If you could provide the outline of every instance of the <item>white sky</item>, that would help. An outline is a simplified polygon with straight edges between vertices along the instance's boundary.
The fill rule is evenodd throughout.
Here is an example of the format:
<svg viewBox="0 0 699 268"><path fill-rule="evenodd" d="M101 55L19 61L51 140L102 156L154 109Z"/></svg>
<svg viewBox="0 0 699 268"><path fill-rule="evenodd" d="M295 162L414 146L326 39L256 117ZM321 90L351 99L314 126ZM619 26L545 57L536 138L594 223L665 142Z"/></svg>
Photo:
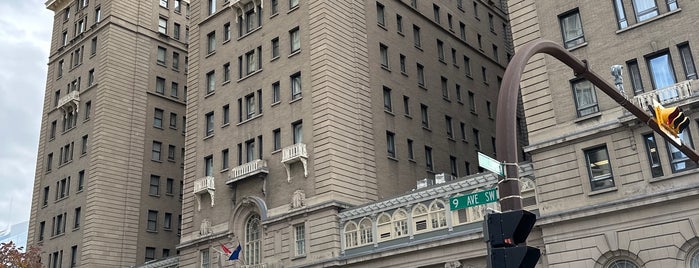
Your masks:
<svg viewBox="0 0 699 268"><path fill-rule="evenodd" d="M0 197L0 229L12 224L28 220L30 213L33 181L36 163L43 98L45 86L53 16L53 12L45 8L43 0L0 0Z"/></svg>

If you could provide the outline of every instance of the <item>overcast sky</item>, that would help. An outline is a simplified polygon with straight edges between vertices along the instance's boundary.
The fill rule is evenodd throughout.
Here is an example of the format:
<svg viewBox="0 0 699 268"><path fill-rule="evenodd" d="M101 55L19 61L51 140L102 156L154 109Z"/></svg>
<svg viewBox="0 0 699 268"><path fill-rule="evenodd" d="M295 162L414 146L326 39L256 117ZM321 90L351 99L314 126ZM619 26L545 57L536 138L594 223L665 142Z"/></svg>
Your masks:
<svg viewBox="0 0 699 268"><path fill-rule="evenodd" d="M46 9L43 0L0 0L0 141L2 145L0 149L0 230L8 225L28 220L30 214L32 190L36 161L44 90L47 72L48 54L50 46L53 12Z"/></svg>

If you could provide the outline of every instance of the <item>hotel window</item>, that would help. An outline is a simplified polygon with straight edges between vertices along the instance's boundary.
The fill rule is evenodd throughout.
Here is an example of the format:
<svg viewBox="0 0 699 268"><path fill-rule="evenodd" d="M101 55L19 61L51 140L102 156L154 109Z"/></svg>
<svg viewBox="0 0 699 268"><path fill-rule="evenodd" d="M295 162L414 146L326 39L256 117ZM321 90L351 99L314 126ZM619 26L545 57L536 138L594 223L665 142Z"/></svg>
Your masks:
<svg viewBox="0 0 699 268"><path fill-rule="evenodd" d="M437 45L438 59L440 62L444 62L445 58L444 47L444 42L438 39L437 41Z"/></svg>
<svg viewBox="0 0 699 268"><path fill-rule="evenodd" d="M301 121L297 121L299 122L292 123L293 139L293 143L295 144L302 143L303 141L303 126Z"/></svg>
<svg viewBox="0 0 699 268"><path fill-rule="evenodd" d="M81 151L81 155L83 155L87 153L88 145L88 135L84 135L82 138Z"/></svg>
<svg viewBox="0 0 699 268"><path fill-rule="evenodd" d="M392 239L392 231L391 218L386 212L380 214L377 218L377 238L379 242Z"/></svg>
<svg viewBox="0 0 699 268"><path fill-rule="evenodd" d="M172 145L168 145L168 154L167 158L169 161L173 161L175 160L176 150L176 146Z"/></svg>
<svg viewBox="0 0 699 268"><path fill-rule="evenodd" d="M77 253L78 255L77 249L77 245L75 245L71 247L71 254L70 267L72 268L77 267L77 262L78 258Z"/></svg>
<svg viewBox="0 0 699 268"><path fill-rule="evenodd" d="M457 162L456 157L452 156L450 156L450 167L451 175L457 177L458 177L458 173Z"/></svg>
<svg viewBox="0 0 699 268"><path fill-rule="evenodd" d="M669 53L666 51L659 54L646 58L654 90L655 89L661 89L675 84L676 80L674 71ZM673 90L674 91L664 91L663 94L659 94L658 98L659 97L661 101L677 97L677 92Z"/></svg>
<svg viewBox="0 0 699 268"><path fill-rule="evenodd" d="M278 0L271 0L271 14L274 15L278 13Z"/></svg>
<svg viewBox="0 0 699 268"><path fill-rule="evenodd" d="M206 74L206 94L210 94L214 92L215 88L215 71L210 71L210 72Z"/></svg>
<svg viewBox="0 0 699 268"><path fill-rule="evenodd" d="M155 175L151 175L150 178L149 195L155 196L159 196L160 176Z"/></svg>
<svg viewBox="0 0 699 268"><path fill-rule="evenodd" d="M385 22L384 9L384 5L378 2L376 3L377 17L377 22L379 26L385 27Z"/></svg>
<svg viewBox="0 0 699 268"><path fill-rule="evenodd" d="M428 108L426 105L422 104L421 105L421 123L423 128L429 128L429 123Z"/></svg>
<svg viewBox="0 0 699 268"><path fill-rule="evenodd" d="M56 135L57 123L57 121L55 120L51 123L50 132L50 139L54 139Z"/></svg>
<svg viewBox="0 0 699 268"><path fill-rule="evenodd" d="M170 178L167 178L166 181L166 194L172 195L174 192L174 179Z"/></svg>
<svg viewBox="0 0 699 268"><path fill-rule="evenodd" d="M414 47L420 48L421 44L420 29L421 28L413 24Z"/></svg>
<svg viewBox="0 0 699 268"><path fill-rule="evenodd" d="M248 94L250 95L245 96L245 105L246 119L251 119L256 113L256 106L255 108L256 102L254 93Z"/></svg>
<svg viewBox="0 0 699 268"><path fill-rule="evenodd" d="M289 31L290 41L290 53L293 53L299 51L301 47L300 46L300 35L299 28L297 27Z"/></svg>
<svg viewBox="0 0 699 268"><path fill-rule="evenodd" d="M215 32L212 32L207 35L207 53L212 53L215 51L216 47L216 43Z"/></svg>
<svg viewBox="0 0 699 268"><path fill-rule="evenodd" d="M226 125L230 123L230 106L227 104L222 107L222 112L223 116L222 125Z"/></svg>
<svg viewBox="0 0 699 268"><path fill-rule="evenodd" d="M497 46L493 44L492 47L493 55L493 59L497 62L499 62L499 55L498 48Z"/></svg>
<svg viewBox="0 0 699 268"><path fill-rule="evenodd" d="M44 239L45 225L45 221L41 221L39 227L39 234L38 241L43 241Z"/></svg>
<svg viewBox="0 0 699 268"><path fill-rule="evenodd" d="M172 82L171 85L171 97L178 98L178 83L176 82Z"/></svg>
<svg viewBox="0 0 699 268"><path fill-rule="evenodd" d="M490 101L486 101L486 106L488 117L492 119L493 117L492 109L491 104L491 102Z"/></svg>
<svg viewBox="0 0 699 268"><path fill-rule="evenodd" d="M210 112L205 115L206 121L206 129L205 136L208 136L213 135L214 131L214 113L212 112Z"/></svg>
<svg viewBox="0 0 699 268"><path fill-rule="evenodd" d="M419 203L413 208L412 215L414 226L414 233L418 233L423 232L428 229L427 228L427 213L428 215L427 207L423 204Z"/></svg>
<svg viewBox="0 0 699 268"><path fill-rule="evenodd" d="M606 145L586 150L584 152L592 191L600 190L605 188L614 187L614 183L610 161L608 154Z"/></svg>
<svg viewBox="0 0 699 268"><path fill-rule="evenodd" d="M465 24L461 22L459 23L460 29L460 37L462 41L465 41L466 39L466 35Z"/></svg>
<svg viewBox="0 0 699 268"><path fill-rule="evenodd" d="M438 200L434 200L430 205L428 217L429 219L431 229L438 229L446 227L447 223L446 222L446 212L445 205L442 201Z"/></svg>
<svg viewBox="0 0 699 268"><path fill-rule="evenodd" d="M208 15L211 15L215 13L216 11L216 0L209 0L208 3Z"/></svg>
<svg viewBox="0 0 699 268"><path fill-rule="evenodd" d="M444 77L441 77L441 85L442 97L446 99L449 99L448 84L448 79Z"/></svg>
<svg viewBox="0 0 699 268"><path fill-rule="evenodd" d="M657 144L653 133L648 133L650 134L643 135L643 138L646 150L651 171L652 177L660 177L664 175L663 172L659 155Z"/></svg>
<svg viewBox="0 0 699 268"><path fill-rule="evenodd" d="M466 141L467 140L466 135L465 128L466 130L465 125L465 123L461 122L460 123L460 132L462 141Z"/></svg>
<svg viewBox="0 0 699 268"><path fill-rule="evenodd" d="M157 51L157 63L161 65L166 65L166 49L162 47L158 46Z"/></svg>
<svg viewBox="0 0 699 268"><path fill-rule="evenodd" d="M175 52L173 52L172 57L172 67L174 70L178 70L179 68L179 53Z"/></svg>
<svg viewBox="0 0 699 268"><path fill-rule="evenodd" d="M453 129L452 118L449 116L445 116L446 134L449 139L453 139L454 138Z"/></svg>
<svg viewBox="0 0 699 268"><path fill-rule="evenodd" d="M213 156L211 155L204 157L205 165L205 176L213 176Z"/></svg>
<svg viewBox="0 0 699 268"><path fill-rule="evenodd" d="M400 55L400 69L401 73L405 74L406 72L406 62L405 64L406 59L405 55L401 54Z"/></svg>
<svg viewBox="0 0 699 268"><path fill-rule="evenodd" d="M163 7L168 8L168 0L160 0L159 3L160 1L160 6Z"/></svg>
<svg viewBox="0 0 699 268"><path fill-rule="evenodd" d="M301 77L301 73L299 72L290 76L291 92L291 99L294 100L300 98L302 95Z"/></svg>
<svg viewBox="0 0 699 268"><path fill-rule="evenodd" d="M424 68L421 64L420 64L418 62L417 67L417 72L418 86L423 87L425 87Z"/></svg>
<svg viewBox="0 0 699 268"><path fill-rule="evenodd" d="M406 211L402 209L397 209L393 214L392 219L392 223L394 238L400 237L408 235L408 230L407 215Z"/></svg>
<svg viewBox="0 0 699 268"><path fill-rule="evenodd" d="M384 111L392 112L391 90L390 88L384 86L383 89Z"/></svg>
<svg viewBox="0 0 699 268"><path fill-rule="evenodd" d="M388 157L394 158L396 157L395 142L395 134L389 131L386 132L387 153Z"/></svg>
<svg viewBox="0 0 699 268"><path fill-rule="evenodd" d="M480 137L479 130L474 128L473 127L472 132L474 137L473 142L474 140L474 146L477 151L479 151L481 150L480 141Z"/></svg>
<svg viewBox="0 0 699 268"><path fill-rule="evenodd" d="M301 223L303 224L294 225L294 229L295 249L295 256L302 256L306 254L305 249L305 224Z"/></svg>
<svg viewBox="0 0 699 268"><path fill-rule="evenodd" d="M675 173L695 168L697 167L697 164L690 159L676 147L668 142L665 143L668 149L672 172ZM693 148L691 136L688 128L686 130L678 134L679 138L683 144L691 148Z"/></svg>
<svg viewBox="0 0 699 268"><path fill-rule="evenodd" d="M686 43L683 44L678 46L678 50L679 50L682 61L683 66L685 73L685 78L688 80L697 79L697 74L695 66L689 45Z"/></svg>
<svg viewBox="0 0 699 268"><path fill-rule="evenodd" d="M637 22L641 22L648 19L652 18L658 15L658 9L657 5L656 0L633 0L633 5L636 17Z"/></svg>
<svg viewBox="0 0 699 268"><path fill-rule="evenodd" d="M210 258L209 249L204 249L200 251L200 267L203 268L210 268Z"/></svg>
<svg viewBox="0 0 699 268"><path fill-rule="evenodd" d="M163 34L167 34L167 27L168 21L166 18L160 17L159 17L158 25L158 29L159 33Z"/></svg>
<svg viewBox="0 0 699 268"><path fill-rule="evenodd" d="M380 52L381 66L387 68L389 68L388 49L388 48L386 45L382 44L380 44Z"/></svg>
<svg viewBox="0 0 699 268"><path fill-rule="evenodd" d="M82 169L79 173L78 182L78 186L77 188L78 192L83 190L84 189L85 171L83 170Z"/></svg>
<svg viewBox="0 0 699 268"><path fill-rule="evenodd" d="M438 24L440 24L440 7L435 4L433 4L434 21Z"/></svg>
<svg viewBox="0 0 699 268"><path fill-rule="evenodd" d="M164 216L164 221L163 228L166 230L171 230L172 226L172 214L170 213L165 213Z"/></svg>
<svg viewBox="0 0 699 268"><path fill-rule="evenodd" d="M150 210L148 210L147 221L147 231L149 231L153 232L157 231L157 225L158 211Z"/></svg>
<svg viewBox="0 0 699 268"><path fill-rule="evenodd" d="M230 63L227 63L223 65L223 79L224 83L230 81Z"/></svg>
<svg viewBox="0 0 699 268"><path fill-rule="evenodd" d="M489 28L492 33L495 33L494 22L494 16L492 14L488 14L488 17L489 21L488 19Z"/></svg>
<svg viewBox="0 0 699 268"><path fill-rule="evenodd" d="M462 102L461 86L459 84L455 84L455 88L456 98L458 102Z"/></svg>
<svg viewBox="0 0 699 268"><path fill-rule="evenodd" d="M593 85L587 80L578 80L572 82L572 85L577 114L578 117L582 117L588 115L599 112L595 89Z"/></svg>
<svg viewBox="0 0 699 268"><path fill-rule="evenodd" d="M101 21L101 8L99 7L98 6L95 10L95 23L97 23Z"/></svg>
<svg viewBox="0 0 699 268"><path fill-rule="evenodd" d="M409 139L407 139L407 143L408 159L410 160L414 160L413 140Z"/></svg>
<svg viewBox="0 0 699 268"><path fill-rule="evenodd" d="M468 92L468 100L469 108L472 113L476 113L476 107L475 96L473 92L469 91Z"/></svg>
<svg viewBox="0 0 699 268"><path fill-rule="evenodd" d="M97 46L97 37L95 37L91 39L91 44L90 49L91 47L90 54L92 56L94 56L96 54Z"/></svg>
<svg viewBox="0 0 699 268"><path fill-rule="evenodd" d="M153 141L152 146L152 160L157 161L161 161L161 157L162 143L157 141Z"/></svg>
<svg viewBox="0 0 699 268"><path fill-rule="evenodd" d="M173 37L175 40L179 40L180 38L180 32L181 28L180 24L176 23L174 23L173 32Z"/></svg>
<svg viewBox="0 0 699 268"><path fill-rule="evenodd" d="M225 23L223 27L224 39L223 37L224 42L227 41L229 41L231 37L231 28L230 23Z"/></svg>
<svg viewBox="0 0 699 268"><path fill-rule="evenodd" d="M272 102L273 104L279 102L280 102L280 84L278 81L272 84Z"/></svg>
<svg viewBox="0 0 699 268"><path fill-rule="evenodd" d="M276 151L281 149L281 133L279 128L278 128L274 130L273 131L273 150Z"/></svg>
<svg viewBox="0 0 699 268"><path fill-rule="evenodd" d="M628 27L628 23L623 5L622 0L614 0L613 2L614 4L616 17L617 19L617 25L618 29L623 29L627 27Z"/></svg>
<svg viewBox="0 0 699 268"><path fill-rule="evenodd" d="M452 48L451 50L451 54L452 64L456 67L458 68L457 61L456 53L456 49Z"/></svg>
<svg viewBox="0 0 699 268"><path fill-rule="evenodd" d="M153 126L157 128L162 128L163 112L163 110L161 109L155 108L154 113L154 121Z"/></svg>
<svg viewBox="0 0 699 268"><path fill-rule="evenodd" d="M289 8L290 10L298 6L299 4L299 0L289 0Z"/></svg>
<svg viewBox="0 0 699 268"><path fill-rule="evenodd" d="M396 15L396 22L397 32L402 34L403 32L403 20L401 15L397 14Z"/></svg>
<svg viewBox="0 0 699 268"><path fill-rule="evenodd" d="M404 110L404 114L409 117L410 117L410 107L409 102L410 98L409 97L404 95L403 98Z"/></svg>
<svg viewBox="0 0 699 268"><path fill-rule="evenodd" d="M463 57L464 64L465 74L467 77L471 77L471 73L470 58L466 56Z"/></svg>
<svg viewBox="0 0 699 268"><path fill-rule="evenodd" d="M243 36L262 26L262 7L258 5L256 8L253 3L249 3L244 6L245 13L241 16L238 16L239 26L239 36Z"/></svg>
<svg viewBox="0 0 699 268"><path fill-rule="evenodd" d="M175 12L179 13L180 11L181 13L181 0L174 0L174 8Z"/></svg>
<svg viewBox="0 0 699 268"><path fill-rule="evenodd" d="M671 11L675 10L679 8L676 0L667 0L667 6L669 11Z"/></svg>
<svg viewBox="0 0 699 268"><path fill-rule="evenodd" d="M453 20L452 15L448 13L447 15L449 16L447 16L448 22L448 27L450 31L453 31Z"/></svg>
<svg viewBox="0 0 699 268"><path fill-rule="evenodd" d="M581 19L580 17L579 10L575 9L559 16L559 19L565 47L568 48L576 46L585 42Z"/></svg>
<svg viewBox="0 0 699 268"><path fill-rule="evenodd" d="M161 77L156 77L156 93L163 94L164 94L165 86L165 79Z"/></svg>
<svg viewBox="0 0 699 268"><path fill-rule="evenodd" d="M221 153L221 169L224 170L228 169L229 167L229 151L228 149L224 149Z"/></svg>
<svg viewBox="0 0 699 268"><path fill-rule="evenodd" d="M351 221L350 221L345 225L344 229L345 243L345 248L349 248L358 246L357 231L357 227L355 223Z"/></svg>
<svg viewBox="0 0 699 268"><path fill-rule="evenodd" d="M427 146L425 146L425 160L426 170L430 171L434 171L433 161L432 156L432 148Z"/></svg>
<svg viewBox="0 0 699 268"><path fill-rule="evenodd" d="M92 70L89 70L88 75L88 87L92 86L93 85L95 81L94 76L94 69L90 69Z"/></svg>
<svg viewBox="0 0 699 268"><path fill-rule="evenodd" d="M246 265L255 265L260 264L261 260L261 237L262 237L260 225L260 219L258 215L254 214L247 219L245 226L245 238L243 254L245 261Z"/></svg>
<svg viewBox="0 0 699 268"><path fill-rule="evenodd" d="M364 245L373 243L373 234L372 230L373 228L373 224L371 220L367 218L365 218L360 221L359 226L359 243L360 245Z"/></svg>
<svg viewBox="0 0 699 268"><path fill-rule="evenodd" d="M643 88L642 80L638 64L638 63L635 59L627 62L627 66L630 78L631 78L631 84L633 89L634 95L639 95L637 94L643 93L644 89Z"/></svg>
<svg viewBox="0 0 699 268"><path fill-rule="evenodd" d="M479 19L478 6L476 2L474 0L473 5L474 15L476 19Z"/></svg>
<svg viewBox="0 0 699 268"><path fill-rule="evenodd" d="M280 38L276 37L275 38L271 40L272 52L272 59L276 58L280 56L279 49L279 39Z"/></svg>

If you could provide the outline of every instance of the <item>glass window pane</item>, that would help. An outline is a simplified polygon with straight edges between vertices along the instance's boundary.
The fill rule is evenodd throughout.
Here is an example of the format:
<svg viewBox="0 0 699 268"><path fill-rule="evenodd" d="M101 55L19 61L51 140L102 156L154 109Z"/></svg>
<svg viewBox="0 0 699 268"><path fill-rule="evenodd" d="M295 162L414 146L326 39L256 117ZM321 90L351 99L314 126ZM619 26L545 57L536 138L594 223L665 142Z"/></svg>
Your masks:
<svg viewBox="0 0 699 268"><path fill-rule="evenodd" d="M611 166L608 155L606 146L603 146L585 151L586 158L591 185L591 190L593 191L611 187L613 187L614 183L612 173Z"/></svg>

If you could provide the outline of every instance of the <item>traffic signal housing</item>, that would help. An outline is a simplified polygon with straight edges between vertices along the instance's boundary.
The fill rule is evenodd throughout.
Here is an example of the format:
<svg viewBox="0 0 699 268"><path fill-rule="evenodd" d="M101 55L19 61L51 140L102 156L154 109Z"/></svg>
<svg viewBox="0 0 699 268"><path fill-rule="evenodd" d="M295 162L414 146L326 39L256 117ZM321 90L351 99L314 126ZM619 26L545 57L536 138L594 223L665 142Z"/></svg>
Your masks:
<svg viewBox="0 0 699 268"><path fill-rule="evenodd" d="M666 108L659 104L654 102L653 109L652 109L655 120L659 127L666 130L675 137L690 125L690 121L686 115L682 111L679 107L670 107Z"/></svg>
<svg viewBox="0 0 699 268"><path fill-rule="evenodd" d="M486 229L485 238L488 245L489 257L488 261L491 268L501 268L520 267L524 268L531 267L535 267L540 257L540 249L524 245L536 221L536 215L526 210L516 210L500 213L487 214L486 219Z"/></svg>

